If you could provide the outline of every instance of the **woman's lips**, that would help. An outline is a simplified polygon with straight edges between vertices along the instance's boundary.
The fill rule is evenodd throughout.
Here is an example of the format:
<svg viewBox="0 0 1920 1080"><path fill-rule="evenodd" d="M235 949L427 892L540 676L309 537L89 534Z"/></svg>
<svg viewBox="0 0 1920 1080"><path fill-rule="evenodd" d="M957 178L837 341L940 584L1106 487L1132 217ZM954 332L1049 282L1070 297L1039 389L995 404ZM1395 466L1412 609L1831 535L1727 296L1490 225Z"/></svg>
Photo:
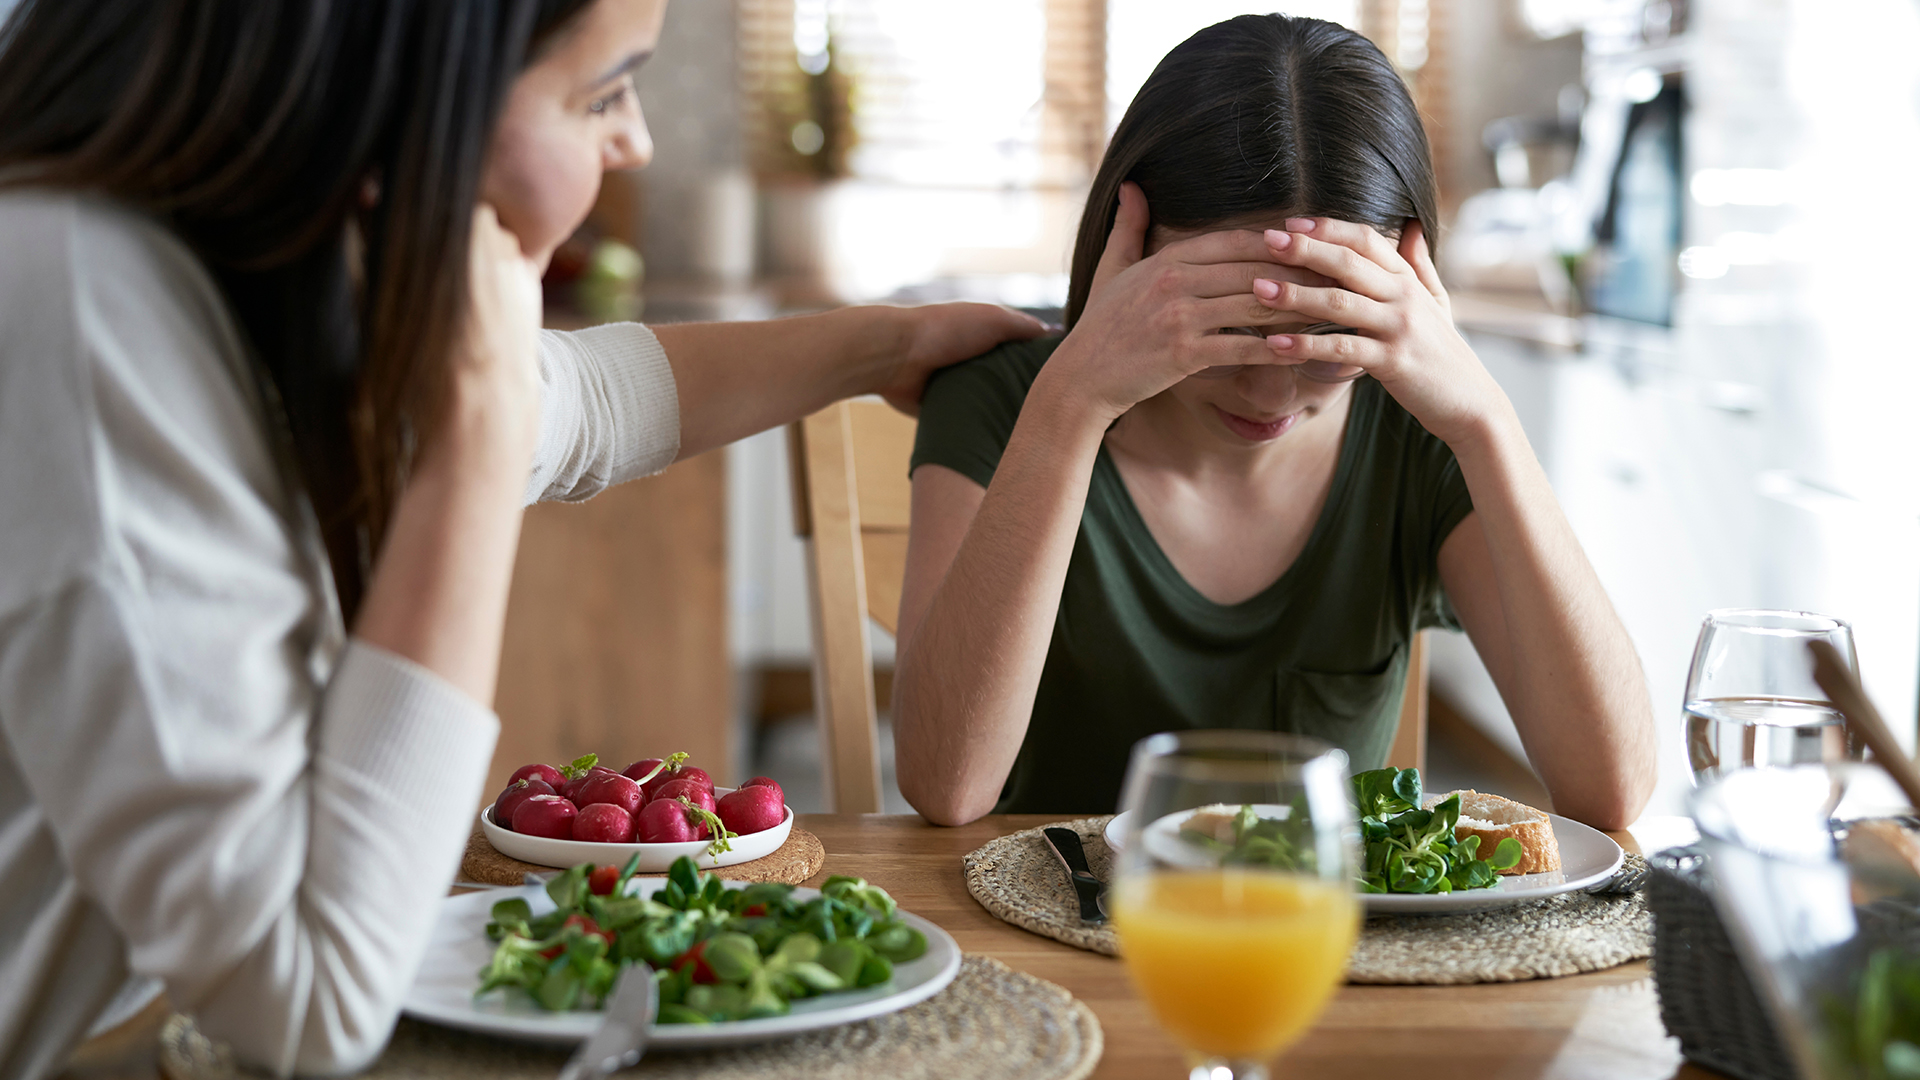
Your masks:
<svg viewBox="0 0 1920 1080"><path fill-rule="evenodd" d="M1261 422L1245 418L1229 412L1215 405L1215 410L1229 430L1248 441L1261 442L1278 438L1293 426L1299 414L1292 413L1270 422Z"/></svg>

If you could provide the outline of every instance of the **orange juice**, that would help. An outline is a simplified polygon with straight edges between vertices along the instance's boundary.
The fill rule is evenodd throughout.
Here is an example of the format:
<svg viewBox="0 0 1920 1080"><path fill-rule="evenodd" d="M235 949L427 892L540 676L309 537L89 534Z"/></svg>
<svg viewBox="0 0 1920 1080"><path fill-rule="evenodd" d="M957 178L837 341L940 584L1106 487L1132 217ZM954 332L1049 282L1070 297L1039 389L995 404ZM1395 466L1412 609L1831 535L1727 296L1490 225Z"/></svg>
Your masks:
<svg viewBox="0 0 1920 1080"><path fill-rule="evenodd" d="M1156 873L1121 883L1112 899L1112 914L1132 982L1168 1032L1189 1049L1223 1057L1265 1060L1292 1044L1317 1017L1340 979L1359 930L1359 906L1350 884L1300 876L1231 870Z"/></svg>

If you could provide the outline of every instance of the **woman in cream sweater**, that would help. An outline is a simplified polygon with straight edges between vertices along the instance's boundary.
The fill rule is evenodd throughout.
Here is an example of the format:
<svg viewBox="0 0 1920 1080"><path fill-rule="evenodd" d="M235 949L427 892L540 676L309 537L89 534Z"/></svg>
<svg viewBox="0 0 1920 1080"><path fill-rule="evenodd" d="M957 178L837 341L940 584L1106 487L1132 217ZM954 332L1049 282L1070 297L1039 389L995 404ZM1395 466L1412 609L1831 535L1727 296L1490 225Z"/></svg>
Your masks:
<svg viewBox="0 0 1920 1080"><path fill-rule="evenodd" d="M491 702L521 507L532 499L576 499L860 392L912 403L929 370L1040 327L1000 308L855 309L764 325L610 326L571 335L540 331L540 269L593 203L602 170L642 166L652 151L630 81L657 41L665 0L475 0L392 4L379 0L25 0L0 33L0 456L0 1077L50 1076L87 1032L163 991L248 1064L278 1073L348 1071L384 1045L455 867L496 737Z"/></svg>

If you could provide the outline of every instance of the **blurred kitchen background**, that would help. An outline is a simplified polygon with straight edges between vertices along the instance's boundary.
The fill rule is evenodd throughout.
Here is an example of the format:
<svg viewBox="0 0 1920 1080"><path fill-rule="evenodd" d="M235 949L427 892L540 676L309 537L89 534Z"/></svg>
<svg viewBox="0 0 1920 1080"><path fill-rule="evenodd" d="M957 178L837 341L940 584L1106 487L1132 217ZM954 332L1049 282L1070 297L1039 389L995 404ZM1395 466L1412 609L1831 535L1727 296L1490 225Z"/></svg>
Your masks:
<svg viewBox="0 0 1920 1080"><path fill-rule="evenodd" d="M1653 812L1677 812L1689 780L1680 733L1682 688L1701 616L1715 607L1801 607L1853 621L1865 684L1911 746L1920 686L1920 369L1908 318L1920 304L1912 198L1920 172L1920 8L1914 0L1303 0L1279 10L1340 21L1371 37L1407 76L1433 136L1446 219L1442 262L1460 326L1514 401L1564 505L1640 651L1662 734L1662 779ZM639 87L658 151L650 169L610 177L600 207L548 284L556 309L653 321L764 317L855 301L991 300L1057 314L1074 227L1107 133L1161 54L1202 25L1272 5L1217 0L677 0ZM785 436L774 431L579 507L540 507L530 516L500 705L508 726L497 769L596 749L623 758L687 748L725 781L765 772L782 780L796 809L826 809L811 709L807 580L793 521ZM1511 722L1465 637L1434 634L1432 782L1479 783L1520 797L1536 792ZM892 641L872 628L884 710Z"/></svg>

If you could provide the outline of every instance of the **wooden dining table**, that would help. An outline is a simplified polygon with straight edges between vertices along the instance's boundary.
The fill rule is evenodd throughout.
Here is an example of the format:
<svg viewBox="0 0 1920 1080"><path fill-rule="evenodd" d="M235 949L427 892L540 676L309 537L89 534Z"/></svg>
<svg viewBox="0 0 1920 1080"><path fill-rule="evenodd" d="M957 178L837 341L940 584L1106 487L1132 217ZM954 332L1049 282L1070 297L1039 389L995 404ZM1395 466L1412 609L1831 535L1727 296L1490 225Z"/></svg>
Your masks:
<svg viewBox="0 0 1920 1080"><path fill-rule="evenodd" d="M1421 1080L1531 1080L1706 1080L1720 1075L1687 1063L1661 1024L1652 974L1644 959L1604 971L1553 979L1459 986L1343 985L1318 1023L1273 1069L1274 1080L1403 1077ZM1187 1063L1130 986L1121 961L1068 946L1000 921L976 902L965 887L962 856L997 836L1058 821L1059 815L993 815L956 829L931 826L915 815L802 815L798 823L820 837L828 854L822 874L851 874L883 886L907 909L948 929L965 952L984 954L1065 988L1095 1011L1104 1032L1105 1048L1093 1080L1172 1080L1187 1077ZM1640 850L1635 836L1625 831L1609 834L1629 850Z"/></svg>
<svg viewBox="0 0 1920 1080"><path fill-rule="evenodd" d="M1554 979L1459 986L1344 985L1304 1040L1278 1061L1274 1080L1405 1077L1421 1080L1708 1080L1719 1075L1686 1063L1659 1020L1655 986L1646 960L1603 971ZM833 873L860 876L887 889L901 906L948 929L965 952L983 954L1063 987L1093 1009L1104 1032L1104 1051L1093 1080L1174 1080L1187 1076L1187 1063L1130 986L1120 960L1067 946L997 920L966 891L962 856L997 836L1054 822L1059 815L994 815L958 828L931 827L916 815L800 815L798 824L819 836L828 854L823 869L808 884L817 886ZM160 1007L81 1050L68 1074L74 1080L143 1080L153 1076L152 1033L167 1013ZM1634 834L1610 833L1628 850L1640 850Z"/></svg>

